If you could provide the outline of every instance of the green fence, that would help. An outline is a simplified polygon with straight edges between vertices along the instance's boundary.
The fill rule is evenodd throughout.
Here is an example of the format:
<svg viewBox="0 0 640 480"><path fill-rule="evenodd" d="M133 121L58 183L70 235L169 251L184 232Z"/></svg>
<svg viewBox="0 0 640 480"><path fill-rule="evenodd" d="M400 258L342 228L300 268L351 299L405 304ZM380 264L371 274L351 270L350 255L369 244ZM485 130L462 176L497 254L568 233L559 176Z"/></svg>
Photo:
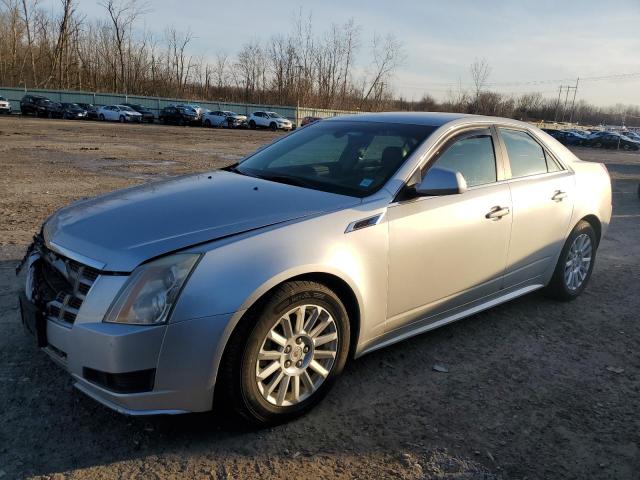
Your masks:
<svg viewBox="0 0 640 480"><path fill-rule="evenodd" d="M248 115L255 111L274 111L296 123L306 116L326 117L360 112L351 111L316 109L308 107L282 106L207 101L172 98L162 98L119 94L37 89L27 89L0 87L0 95L10 101L13 111L20 112L20 99L27 94L40 95L48 98L53 101L69 103L88 103L96 105L109 105L125 103L139 104L148 108L157 115L167 105L186 103L199 105L203 108L211 110L229 110L238 113Z"/></svg>

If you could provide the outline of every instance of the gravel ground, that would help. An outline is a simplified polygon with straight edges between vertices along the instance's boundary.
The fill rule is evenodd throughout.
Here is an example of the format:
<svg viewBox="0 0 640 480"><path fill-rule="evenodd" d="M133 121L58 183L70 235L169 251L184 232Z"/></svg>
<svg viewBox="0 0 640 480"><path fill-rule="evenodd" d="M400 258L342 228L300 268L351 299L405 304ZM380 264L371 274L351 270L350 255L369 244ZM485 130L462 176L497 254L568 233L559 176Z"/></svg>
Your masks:
<svg viewBox="0 0 640 480"><path fill-rule="evenodd" d="M592 280L583 297L572 303L555 303L536 293L370 355L351 363L330 395L310 415L280 427L255 432L238 430L212 414L138 419L115 414L74 390L69 377L38 350L19 324L16 296L21 284L12 271L34 233L49 213L73 200L160 177L221 167L275 137L272 133L138 125L123 125L0 117L0 337L0 478L259 478L556 479L637 479L640 474L640 206L636 191L640 176L640 154L576 149L580 158L606 162L614 180L614 219L601 246ZM434 364L447 366L447 373L433 371Z"/></svg>

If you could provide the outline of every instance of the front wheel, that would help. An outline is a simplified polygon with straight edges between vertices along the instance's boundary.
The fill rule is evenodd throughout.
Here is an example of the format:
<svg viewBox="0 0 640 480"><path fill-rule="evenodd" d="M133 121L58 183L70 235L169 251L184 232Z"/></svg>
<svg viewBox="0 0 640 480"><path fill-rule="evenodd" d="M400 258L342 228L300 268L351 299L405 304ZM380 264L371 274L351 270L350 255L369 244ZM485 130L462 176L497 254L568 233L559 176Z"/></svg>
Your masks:
<svg viewBox="0 0 640 480"><path fill-rule="evenodd" d="M587 222L582 220L575 227L567 239L560 254L552 279L545 290L548 295L556 299L564 301L571 301L578 297L586 288L594 266L597 246L597 238L593 227Z"/></svg>
<svg viewBox="0 0 640 480"><path fill-rule="evenodd" d="M270 125L270 129L271 131L275 131L277 130L277 126L275 122L272 122Z"/></svg>
<svg viewBox="0 0 640 480"><path fill-rule="evenodd" d="M323 398L344 368L348 354L350 337L349 319L345 308L338 296L326 286L315 282L295 281L282 284L268 299L261 310L244 318L232 337L227 347L221 368L221 379L224 385L221 389L225 404L250 423L256 425L267 425L285 422L308 411Z"/></svg>

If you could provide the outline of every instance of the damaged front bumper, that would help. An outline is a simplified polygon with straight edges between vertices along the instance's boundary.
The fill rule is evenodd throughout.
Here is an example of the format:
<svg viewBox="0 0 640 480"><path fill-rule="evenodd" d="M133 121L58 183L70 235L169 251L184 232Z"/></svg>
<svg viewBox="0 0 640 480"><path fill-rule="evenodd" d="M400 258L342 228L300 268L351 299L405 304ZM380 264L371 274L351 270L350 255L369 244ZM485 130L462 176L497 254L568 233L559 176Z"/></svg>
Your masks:
<svg viewBox="0 0 640 480"><path fill-rule="evenodd" d="M98 271L49 249L38 235L17 270L26 269L25 290L19 298L21 317L25 330L36 338L37 345L74 378L76 388L108 407L125 414L135 415L168 414L211 410L213 390L209 365L194 365L195 360L211 347L201 340L191 341L192 332L199 339L205 339L210 332L213 319L219 326L227 323L210 317L171 324L148 326L108 323L102 321L114 299L126 281L127 275Z"/></svg>

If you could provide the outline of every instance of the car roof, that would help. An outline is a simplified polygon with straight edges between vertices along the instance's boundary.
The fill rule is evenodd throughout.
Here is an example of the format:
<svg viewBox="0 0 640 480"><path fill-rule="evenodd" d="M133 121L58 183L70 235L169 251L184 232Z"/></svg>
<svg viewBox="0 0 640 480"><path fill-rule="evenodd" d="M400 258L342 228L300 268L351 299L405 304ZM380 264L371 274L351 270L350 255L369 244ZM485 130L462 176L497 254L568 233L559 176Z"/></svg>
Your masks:
<svg viewBox="0 0 640 480"><path fill-rule="evenodd" d="M342 121L346 120L353 121L377 122L386 123L409 124L417 125L434 126L438 127L455 120L467 117L473 117L488 118L473 115L458 113L428 112L383 112L379 113L368 113L348 115L328 118L327 120L334 121Z"/></svg>

